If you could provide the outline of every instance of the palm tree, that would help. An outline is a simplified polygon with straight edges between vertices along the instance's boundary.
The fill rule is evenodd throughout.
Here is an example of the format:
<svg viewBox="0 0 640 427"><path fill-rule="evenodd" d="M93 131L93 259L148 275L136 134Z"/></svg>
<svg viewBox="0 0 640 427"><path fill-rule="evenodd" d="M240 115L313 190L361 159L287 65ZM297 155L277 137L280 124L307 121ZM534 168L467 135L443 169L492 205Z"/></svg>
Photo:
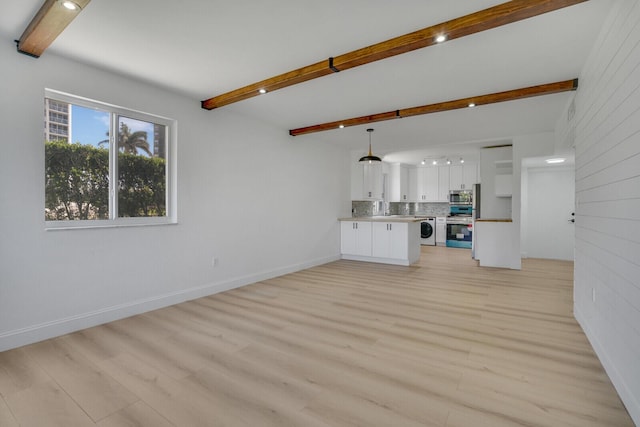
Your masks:
<svg viewBox="0 0 640 427"><path fill-rule="evenodd" d="M153 154L150 150L150 146L147 140L147 132L143 131L136 131L132 133L127 124L121 121L118 139L118 149L125 153L134 154L138 154L138 150L142 150L152 158ZM98 145L109 144L109 139L98 142Z"/></svg>

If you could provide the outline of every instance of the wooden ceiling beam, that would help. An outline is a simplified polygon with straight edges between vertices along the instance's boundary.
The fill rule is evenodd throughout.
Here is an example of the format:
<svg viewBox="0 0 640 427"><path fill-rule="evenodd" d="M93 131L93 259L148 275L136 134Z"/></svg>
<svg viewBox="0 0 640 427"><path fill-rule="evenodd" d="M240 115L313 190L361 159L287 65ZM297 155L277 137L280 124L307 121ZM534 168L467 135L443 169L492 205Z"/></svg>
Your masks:
<svg viewBox="0 0 640 427"><path fill-rule="evenodd" d="M576 90L578 85L578 78L575 79L533 86L501 92L464 98L455 100L397 110L319 124L290 130L289 135L294 136L360 125L389 120L452 110L466 108L473 104L477 107L483 105L557 93Z"/></svg>
<svg viewBox="0 0 640 427"><path fill-rule="evenodd" d="M21 53L38 58L41 55L84 8L89 4L90 0L75 0L68 2L72 5L75 5L75 11L64 6L63 1L57 0L46 0L42 6L29 24L20 38L17 42L17 50Z"/></svg>
<svg viewBox="0 0 640 427"><path fill-rule="evenodd" d="M513 0L481 11L435 25L338 56L301 68L201 101L202 108L210 110L259 95L262 88L268 92L286 87L397 55L437 44L435 37L442 34L450 40L462 37L522 20L580 3L588 0Z"/></svg>

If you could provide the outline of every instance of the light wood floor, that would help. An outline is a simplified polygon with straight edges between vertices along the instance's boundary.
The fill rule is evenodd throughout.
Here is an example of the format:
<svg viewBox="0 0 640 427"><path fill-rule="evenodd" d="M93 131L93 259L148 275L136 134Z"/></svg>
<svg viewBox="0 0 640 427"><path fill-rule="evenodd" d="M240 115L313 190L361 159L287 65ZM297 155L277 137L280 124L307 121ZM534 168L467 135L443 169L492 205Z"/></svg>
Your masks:
<svg viewBox="0 0 640 427"><path fill-rule="evenodd" d="M156 426L386 426L496 427L517 426L634 426L572 313L572 262L524 259L522 271L478 268L465 249L424 247L419 265L408 267L340 261L17 349L0 354L0 426Z"/></svg>

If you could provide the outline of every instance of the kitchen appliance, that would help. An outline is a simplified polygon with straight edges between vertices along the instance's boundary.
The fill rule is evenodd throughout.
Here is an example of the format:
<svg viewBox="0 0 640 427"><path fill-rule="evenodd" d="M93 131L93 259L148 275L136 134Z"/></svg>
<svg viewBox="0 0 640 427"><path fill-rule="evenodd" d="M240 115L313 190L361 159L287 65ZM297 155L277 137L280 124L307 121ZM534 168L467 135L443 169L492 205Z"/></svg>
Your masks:
<svg viewBox="0 0 640 427"><path fill-rule="evenodd" d="M472 205L450 205L450 215L446 221L446 231L447 229L446 244L447 247L467 248L472 248L473 224L472 214L473 210Z"/></svg>
<svg viewBox="0 0 640 427"><path fill-rule="evenodd" d="M464 218L468 217L471 220L473 208L472 205L451 205L450 208L450 214L448 218Z"/></svg>
<svg viewBox="0 0 640 427"><path fill-rule="evenodd" d="M468 205L472 204L472 190L451 190L449 194L449 203L452 205Z"/></svg>
<svg viewBox="0 0 640 427"><path fill-rule="evenodd" d="M472 217L473 221L481 218L481 184L477 183L478 184L473 184L472 191ZM475 256L476 248L476 243L475 234L472 234L472 240L471 255L473 259L476 259L476 254Z"/></svg>
<svg viewBox="0 0 640 427"><path fill-rule="evenodd" d="M436 246L436 219L431 217L421 219L420 228L421 232L420 239L421 245L425 245Z"/></svg>
<svg viewBox="0 0 640 427"><path fill-rule="evenodd" d="M473 220L481 218L481 212L480 208L481 202L481 184L473 184L472 195L472 216Z"/></svg>

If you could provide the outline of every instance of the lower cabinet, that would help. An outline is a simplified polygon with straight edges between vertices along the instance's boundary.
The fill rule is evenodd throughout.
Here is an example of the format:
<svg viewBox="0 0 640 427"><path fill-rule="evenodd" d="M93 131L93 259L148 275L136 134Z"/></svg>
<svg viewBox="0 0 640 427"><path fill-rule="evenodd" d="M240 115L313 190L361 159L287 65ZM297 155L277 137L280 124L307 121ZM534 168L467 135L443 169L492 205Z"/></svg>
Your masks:
<svg viewBox="0 0 640 427"><path fill-rule="evenodd" d="M372 257L399 259L406 259L408 256L408 224L404 223L385 223L377 222L372 224L373 231L372 236Z"/></svg>
<svg viewBox="0 0 640 427"><path fill-rule="evenodd" d="M341 220L341 253L343 259L403 265L410 265L418 261L420 257L420 225L419 221L403 222L359 221L351 221Z"/></svg>
<svg viewBox="0 0 640 427"><path fill-rule="evenodd" d="M341 224L341 253L345 254L365 256L372 256L372 222L355 221L353 222L344 221Z"/></svg>

